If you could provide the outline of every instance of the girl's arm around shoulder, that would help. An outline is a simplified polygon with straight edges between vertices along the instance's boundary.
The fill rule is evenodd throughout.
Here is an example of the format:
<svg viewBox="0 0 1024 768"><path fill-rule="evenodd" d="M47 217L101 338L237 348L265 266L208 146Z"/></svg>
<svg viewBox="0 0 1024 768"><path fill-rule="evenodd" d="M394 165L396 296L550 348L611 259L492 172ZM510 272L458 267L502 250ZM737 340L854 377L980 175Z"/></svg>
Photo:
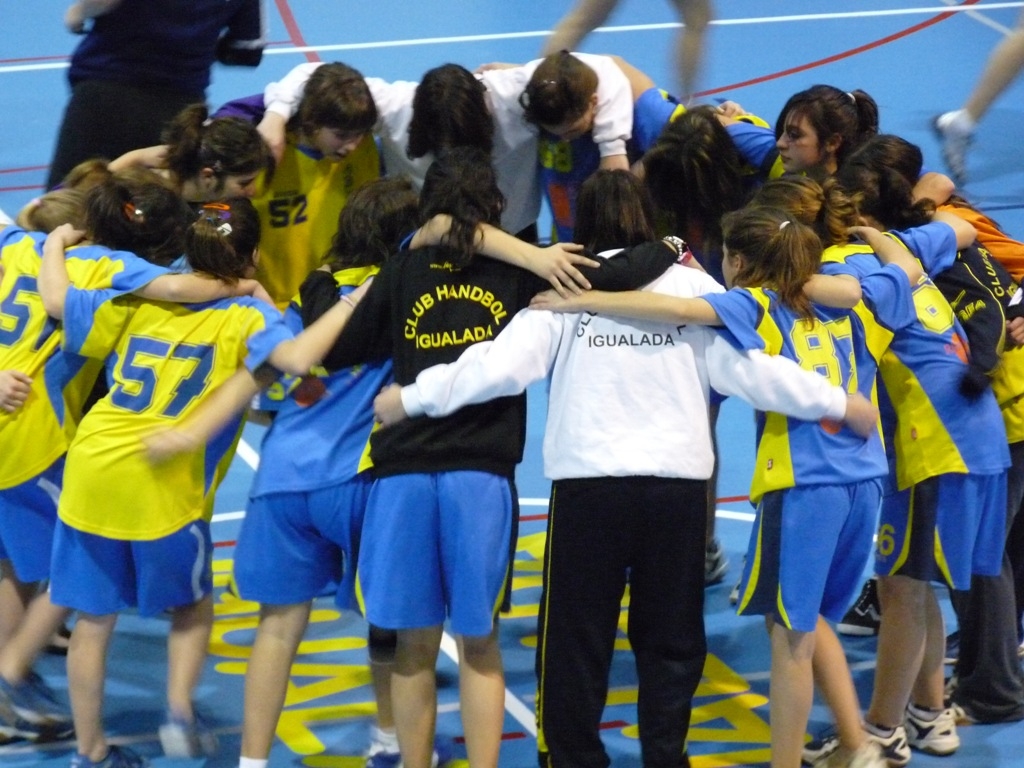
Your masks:
<svg viewBox="0 0 1024 768"><path fill-rule="evenodd" d="M404 411L410 416L427 415L433 417L446 416L465 406L523 392L529 384L544 378L550 370L562 341L563 320L550 313L523 310L514 317L506 329L493 340L470 345L455 362L427 368L418 374L415 383L402 388L401 397Z"/></svg>
<svg viewBox="0 0 1024 768"><path fill-rule="evenodd" d="M869 436L877 426L878 410L859 394L849 396L842 388L831 385L824 377L801 368L796 362L777 355L768 355L757 350L738 351L723 338L716 336L709 345L707 351L708 369L711 386L723 394L739 396L757 409L781 413L789 417L812 421L823 419L842 421L849 419L848 426L863 437Z"/></svg>
<svg viewBox="0 0 1024 768"><path fill-rule="evenodd" d="M676 297L649 291L623 291L617 292L589 291L576 296L562 297L551 290L539 294L531 301L530 308L563 313L591 312L598 314L676 324L720 325L721 321L714 309L705 299Z"/></svg>

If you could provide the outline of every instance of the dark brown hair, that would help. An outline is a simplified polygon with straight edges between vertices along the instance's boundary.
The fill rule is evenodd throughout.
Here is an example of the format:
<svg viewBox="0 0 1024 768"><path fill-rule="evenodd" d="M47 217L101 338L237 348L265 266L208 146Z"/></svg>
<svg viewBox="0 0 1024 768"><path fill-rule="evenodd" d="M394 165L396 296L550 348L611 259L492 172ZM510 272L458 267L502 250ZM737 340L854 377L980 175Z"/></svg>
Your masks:
<svg viewBox="0 0 1024 768"><path fill-rule="evenodd" d="M378 118L377 108L363 76L359 71L343 63L333 62L317 67L306 83L293 123L302 133L309 137L322 127L349 133L366 133L372 130Z"/></svg>
<svg viewBox="0 0 1024 768"><path fill-rule="evenodd" d="M573 240L596 252L617 248L623 248L654 240L656 236L653 225L654 207L641 181L631 172L623 170L599 170L584 182L578 195Z"/></svg>
<svg viewBox="0 0 1024 768"><path fill-rule="evenodd" d="M358 189L349 199L339 215L338 228L324 261L334 272L345 268L378 265L384 263L389 256L398 250L404 238L415 230L419 223L418 196L410 181L402 177L393 177L373 181Z"/></svg>
<svg viewBox="0 0 1024 768"><path fill-rule="evenodd" d="M193 271L204 273L228 283L233 283L246 276L255 265L255 254L260 238L260 222L258 214L250 200L243 197L235 197L220 201L203 204L196 219L188 229L185 236L185 254Z"/></svg>
<svg viewBox="0 0 1024 768"><path fill-rule="evenodd" d="M733 281L738 285L764 287L776 291L782 303L810 322L815 319L810 301L803 292L804 285L819 269L822 250L821 241L811 228L795 220L784 211L764 206L751 206L728 214L723 219L724 244L730 255L742 255L745 263Z"/></svg>
<svg viewBox="0 0 1024 768"><path fill-rule="evenodd" d="M593 69L565 50L545 57L534 72L519 99L526 120L534 125L555 126L579 118L586 110L592 96L596 93L598 82L597 74Z"/></svg>

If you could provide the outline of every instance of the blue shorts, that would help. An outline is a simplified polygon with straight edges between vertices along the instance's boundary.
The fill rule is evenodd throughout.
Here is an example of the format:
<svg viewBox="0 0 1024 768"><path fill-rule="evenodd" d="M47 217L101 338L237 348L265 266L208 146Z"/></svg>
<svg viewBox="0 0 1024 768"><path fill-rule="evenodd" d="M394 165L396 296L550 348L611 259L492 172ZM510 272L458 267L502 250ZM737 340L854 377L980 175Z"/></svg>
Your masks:
<svg viewBox="0 0 1024 768"><path fill-rule="evenodd" d="M877 524L881 493L880 480L867 480L859 483L809 486L767 493L759 503L741 580L738 613L768 615L789 629L804 632L814 631L819 614L833 621L839 621L851 605L861 585L863 572L870 558L874 531Z"/></svg>
<svg viewBox="0 0 1024 768"><path fill-rule="evenodd" d="M969 590L972 574L995 577L1000 572L1006 533L1006 472L988 475L944 474L929 478L908 489L883 497L874 571L881 576L900 575L922 581L943 581L953 589Z"/></svg>
<svg viewBox="0 0 1024 768"><path fill-rule="evenodd" d="M95 615L109 615L135 606L142 616L155 616L169 610L194 604L212 592L212 545L209 524L201 519L188 524L173 534L152 541L131 541L111 539L77 530L58 520L54 543L54 565L51 576L50 595L52 603Z"/></svg>
<svg viewBox="0 0 1024 768"><path fill-rule="evenodd" d="M27 584L49 579L50 574L53 539L57 518L57 508L62 485L64 461L63 455L43 472L30 480L13 487L0 490L0 560L10 560L17 578L21 582Z"/></svg>
<svg viewBox="0 0 1024 768"><path fill-rule="evenodd" d="M240 597L263 604L284 605L304 603L323 593L330 584L338 584L335 600L340 609L355 609L355 573L364 514L372 482L361 475L351 481L310 492L266 494L250 500L234 553L234 578Z"/></svg>
<svg viewBox="0 0 1024 768"><path fill-rule="evenodd" d="M510 560L510 539L512 535L512 492L510 479L484 472L462 471L431 474L406 474L381 478L374 483L366 510L358 570L358 589L369 623L387 629L413 629L441 625L448 616L453 633L469 636L489 635L503 597Z"/></svg>

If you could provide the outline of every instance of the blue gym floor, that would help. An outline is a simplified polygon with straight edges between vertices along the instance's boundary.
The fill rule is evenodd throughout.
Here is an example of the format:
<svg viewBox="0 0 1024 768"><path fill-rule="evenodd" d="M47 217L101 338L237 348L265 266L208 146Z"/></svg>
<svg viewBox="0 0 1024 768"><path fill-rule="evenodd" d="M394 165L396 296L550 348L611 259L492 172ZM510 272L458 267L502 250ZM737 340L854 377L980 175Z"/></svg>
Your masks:
<svg viewBox="0 0 1024 768"><path fill-rule="evenodd" d="M705 99L729 97L772 122L789 94L818 82L869 91L879 103L882 129L921 144L929 168L943 169L928 123L933 114L960 106L994 44L1013 26L1024 2L899 3L894 0L783 1L717 0L718 19L708 33L703 89ZM258 70L217 68L208 96L212 105L258 91L302 60L344 60L368 75L414 80L426 69L450 60L471 67L490 61L518 62L536 58L543 38L568 5L568 0L455 0L348 2L278 0L267 3L270 45ZM752 460L752 415L745 405L727 402L719 422L720 466L718 528L732 565L724 583L707 590L708 661L693 716L690 750L695 767L766 764L768 757L767 699L768 645L760 620L736 617L727 601L749 533L752 511L745 499ZM63 29L64 0L3 3L0 44L0 207L12 215L40 190L67 94L66 57L78 40ZM321 601L299 654L271 765L359 768L372 712L363 622ZM535 765L533 653L548 487L541 470L540 445L544 422L544 392L532 390L527 455L517 477L524 511L515 570L514 608L501 627L507 675L505 742L500 763L507 767ZM218 496L214 528L218 582L217 618L208 666L196 698L221 734L222 754L204 762L212 768L234 766L238 756L243 675L256 620L256 606L236 600L223 591L263 431L250 425L234 465ZM155 731L162 715L166 622L124 616L111 651L106 708L108 728L116 743L130 743L160 766L190 764L160 757ZM1024 238L1024 155L1020 152L1024 80L1007 90L980 126L968 163L970 178L964 192L1018 238ZM604 28L585 40L582 50L620 54L670 91L678 85L669 62L676 17L665 0L624 0ZM635 674L623 631L614 664L604 732L614 766L640 766L635 709ZM1024 724L962 727L963 746L955 756L941 759L915 754L915 766L1021 766ZM455 741L455 758L463 757L453 645L447 638L439 664L440 698L438 733ZM73 744L0 746L4 766L66 765ZM865 704L873 675L874 640L845 643ZM62 695L66 687L62 659L45 656L39 670ZM816 707L812 730L826 722L825 710Z"/></svg>

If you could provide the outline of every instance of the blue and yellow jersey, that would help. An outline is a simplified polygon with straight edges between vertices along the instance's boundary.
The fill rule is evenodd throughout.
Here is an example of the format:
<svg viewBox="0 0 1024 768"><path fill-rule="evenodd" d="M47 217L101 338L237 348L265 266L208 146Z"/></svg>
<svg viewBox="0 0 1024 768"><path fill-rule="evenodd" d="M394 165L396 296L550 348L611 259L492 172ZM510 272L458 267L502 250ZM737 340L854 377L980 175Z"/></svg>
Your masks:
<svg viewBox="0 0 1024 768"><path fill-rule="evenodd" d="M761 288L734 289L722 294L711 294L704 297L714 307L725 327L721 332L738 349L761 349L768 354L784 356L847 390L875 400L877 363L893 338L892 330L913 321L910 286L903 272L894 267L864 281L862 304L852 311L817 308L815 320L805 319L781 303L773 291ZM815 423L792 419L778 413L758 413L758 448L750 495L756 504L765 493L798 486L853 483L886 475L887 467L880 433L864 440L843 425L825 421Z"/></svg>
<svg viewBox="0 0 1024 768"><path fill-rule="evenodd" d="M239 431L237 422L202 449L187 453L155 466L145 459L141 438L149 432L174 425L194 410L205 396L244 365L252 371L265 362L275 346L293 336L275 309L257 300L242 298L190 305L149 302L133 297L113 297L109 291L69 291L65 309L65 349L95 359L109 358L110 392L86 414L68 451L63 492L57 513L66 524L86 532L120 540L151 540L165 536L206 514L226 451Z"/></svg>
<svg viewBox="0 0 1024 768"><path fill-rule="evenodd" d="M895 464L894 487L904 490L930 477L950 473L997 474L1010 464L1003 423L994 397L989 390L973 400L964 396L958 387L967 369L967 346L963 332L947 300L928 277L924 277L913 288L912 292L916 321L896 331L891 344L879 363L879 373L884 386L879 397L886 448ZM862 279L879 268L877 257L865 246L850 245L829 247L823 255L822 271L827 274L850 274ZM952 230L943 225L930 225L931 249L957 249Z"/></svg>
<svg viewBox="0 0 1024 768"><path fill-rule="evenodd" d="M310 491L349 480L372 466L369 454L369 437L375 426L372 406L374 397L392 380L390 360L357 365L332 372L319 368L304 378L285 377L268 390L267 398L278 401L277 414L262 444L260 465L251 492L252 497L278 492ZM378 272L377 266L341 270L334 275L339 294L344 295ZM303 329L298 296L285 312L285 321L296 334Z"/></svg>
<svg viewBox="0 0 1024 768"><path fill-rule="evenodd" d="M294 136L289 133L284 154L274 173L272 181L253 202L261 218L260 259L255 277L263 285L280 308L284 309L307 275L320 265L337 230L338 216L352 193L362 186L380 176L380 159L373 137L368 134L352 153L337 163L324 159L311 150L297 145Z"/></svg>
<svg viewBox="0 0 1024 768"><path fill-rule="evenodd" d="M45 235L10 227L0 232L0 262L3 266L3 276L0 282L0 369L20 371L32 378L31 391L24 405L14 413L0 412L0 455L11 459L0 462L0 488L13 487L40 474L65 452L78 424L82 407L103 364L61 351L59 326L47 315L37 289L37 280ZM68 249L65 263L74 285L125 292L139 288L168 271L128 253L112 251L104 247L87 245Z"/></svg>
<svg viewBox="0 0 1024 768"><path fill-rule="evenodd" d="M570 141L565 141L542 130L539 139L539 158L542 185L551 210L557 241L571 243L575 219L576 199L583 182L599 169L601 159L599 149L590 133ZM634 103L632 137L627 143L627 155L631 163L638 160L653 144L666 124L685 109L669 93L652 87L644 92Z"/></svg>

